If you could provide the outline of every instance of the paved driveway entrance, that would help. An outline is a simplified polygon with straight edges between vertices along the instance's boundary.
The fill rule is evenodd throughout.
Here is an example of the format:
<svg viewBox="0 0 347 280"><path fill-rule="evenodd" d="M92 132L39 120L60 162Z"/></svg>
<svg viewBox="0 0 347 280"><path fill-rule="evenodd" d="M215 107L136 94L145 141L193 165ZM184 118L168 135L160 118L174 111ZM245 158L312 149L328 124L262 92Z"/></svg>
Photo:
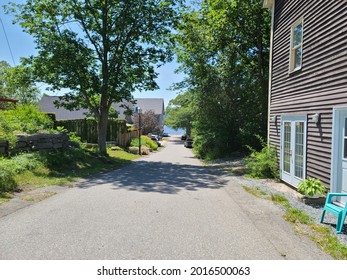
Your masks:
<svg viewBox="0 0 347 280"><path fill-rule="evenodd" d="M205 166L193 156L192 151L184 147L179 137L172 137L162 151L140 159L125 168L106 173L80 183L74 188L0 218L0 259L169 259L284 259L330 259L326 255L320 252L310 240L296 235L291 225L285 222L282 217L282 210L271 202L256 198L249 194L232 177L225 177L213 169Z"/></svg>

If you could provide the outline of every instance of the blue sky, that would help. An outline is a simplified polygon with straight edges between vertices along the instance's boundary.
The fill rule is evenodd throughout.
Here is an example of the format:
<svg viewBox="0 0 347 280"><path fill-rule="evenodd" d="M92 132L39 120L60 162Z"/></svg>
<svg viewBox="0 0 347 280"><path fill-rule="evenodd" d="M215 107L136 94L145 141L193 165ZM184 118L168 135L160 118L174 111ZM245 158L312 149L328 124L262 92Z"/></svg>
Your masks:
<svg viewBox="0 0 347 280"><path fill-rule="evenodd" d="M2 5L7 3L7 1L1 1L0 12L0 17L3 23L4 27L0 24L0 61L4 60L13 65L11 66L20 64L20 57L28 57L36 54L35 45L31 36L23 32L21 28L18 24L14 25L12 23L13 17L10 15L6 15L3 10ZM166 106L170 100L176 97L178 93L167 89L174 83L183 80L183 74L175 74L174 71L178 66L177 62L173 62L163 66L158 69L159 75L157 82L160 88L159 90L148 92L134 92L134 98L163 98ZM25 2L24 0L12 0L12 2L20 3ZM10 45L9 49L5 35L5 31ZM14 58L12 60L11 50ZM44 92L44 87L42 87L42 91Z"/></svg>

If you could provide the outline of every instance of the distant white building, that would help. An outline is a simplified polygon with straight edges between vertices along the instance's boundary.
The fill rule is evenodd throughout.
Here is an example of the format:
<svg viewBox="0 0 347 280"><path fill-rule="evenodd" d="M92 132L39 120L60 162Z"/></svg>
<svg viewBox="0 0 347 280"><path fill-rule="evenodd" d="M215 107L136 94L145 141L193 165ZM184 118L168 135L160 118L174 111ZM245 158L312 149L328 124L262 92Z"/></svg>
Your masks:
<svg viewBox="0 0 347 280"><path fill-rule="evenodd" d="M118 114L118 119L125 120L129 123L132 123L132 117L127 116L124 114L127 109L122 107L122 103L129 107L130 110L132 110L133 114L136 114L138 106L142 109L142 112L150 111L154 111L158 118L160 125L162 125L164 118L165 112L164 103L164 99L160 98L137 98L135 105L129 102L121 103L116 103L111 106ZM88 109L83 109L70 111L62 107L58 108L53 103L60 98L57 96L43 96L39 103L39 105L42 111L48 113L54 113L57 120L70 120L83 119L90 115Z"/></svg>

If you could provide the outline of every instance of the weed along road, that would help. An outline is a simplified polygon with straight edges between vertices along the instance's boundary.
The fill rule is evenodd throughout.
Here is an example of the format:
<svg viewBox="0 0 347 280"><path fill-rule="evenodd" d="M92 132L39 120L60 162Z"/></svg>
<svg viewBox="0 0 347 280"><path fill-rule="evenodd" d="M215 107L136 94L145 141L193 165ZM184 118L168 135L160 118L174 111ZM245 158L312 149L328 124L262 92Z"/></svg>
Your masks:
<svg viewBox="0 0 347 280"><path fill-rule="evenodd" d="M105 173L79 183L74 187L37 203L0 217L0 259L133 259L167 260L194 259L276 260L285 259L331 259L323 253L307 237L296 235L294 227L282 219L283 209L269 201L257 198L246 192L236 180L220 173L211 167L205 166L194 157L190 149L185 148L178 137L171 137L162 151L144 157L123 168Z"/></svg>

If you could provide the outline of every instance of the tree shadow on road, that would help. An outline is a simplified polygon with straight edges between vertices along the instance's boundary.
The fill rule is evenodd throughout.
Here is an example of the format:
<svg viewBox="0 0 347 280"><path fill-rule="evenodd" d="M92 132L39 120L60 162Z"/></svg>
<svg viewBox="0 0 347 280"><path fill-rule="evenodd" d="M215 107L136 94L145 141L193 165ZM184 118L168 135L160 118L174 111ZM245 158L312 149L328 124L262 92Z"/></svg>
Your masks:
<svg viewBox="0 0 347 280"><path fill-rule="evenodd" d="M78 185L78 187L83 188L96 187L102 184L111 184L111 187L116 190L121 189L125 189L130 191L151 192L166 194L176 194L183 190L196 191L200 189L218 189L224 187L228 181L221 177L222 174L214 169L206 166L200 166L162 162L157 162L137 161L126 167L99 175L99 176L90 178L89 180Z"/></svg>

